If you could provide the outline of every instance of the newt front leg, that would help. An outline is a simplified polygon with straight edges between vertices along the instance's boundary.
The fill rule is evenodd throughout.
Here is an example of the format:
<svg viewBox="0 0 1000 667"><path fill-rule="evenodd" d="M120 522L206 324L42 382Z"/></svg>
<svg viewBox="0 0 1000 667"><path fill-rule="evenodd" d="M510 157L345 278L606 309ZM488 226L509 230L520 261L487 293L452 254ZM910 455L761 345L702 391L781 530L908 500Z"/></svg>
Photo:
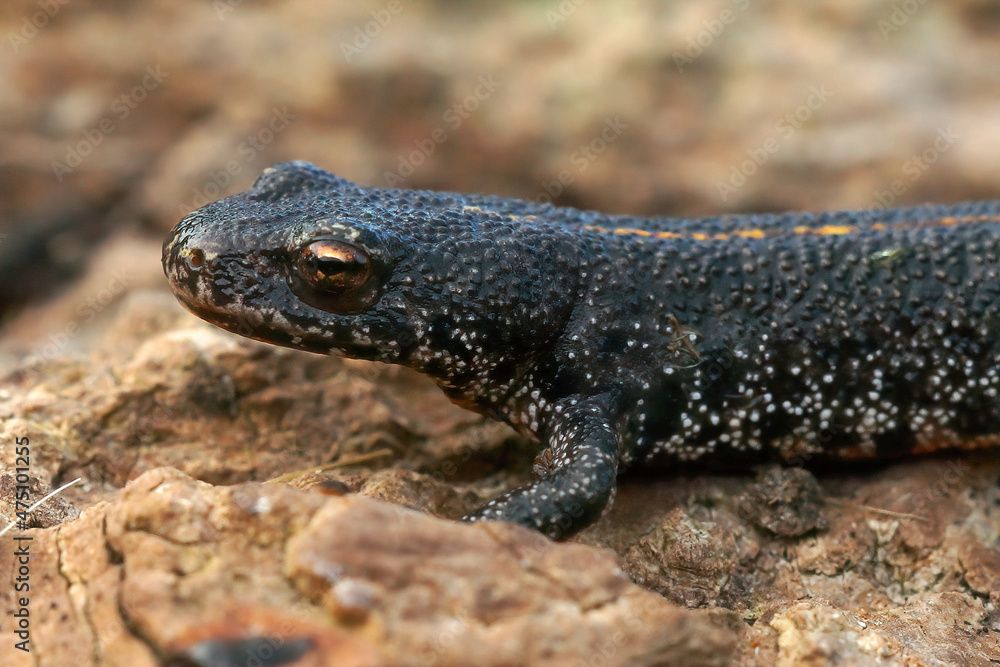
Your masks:
<svg viewBox="0 0 1000 667"><path fill-rule="evenodd" d="M612 401L608 395L601 395L580 403L557 404L560 415L555 421L547 448L540 457L545 464L536 466L542 473L541 479L519 487L488 502L463 518L468 521L497 520L510 522L536 529L555 539L564 539L593 523L612 504L615 494L620 439L613 428L609 408Z"/></svg>

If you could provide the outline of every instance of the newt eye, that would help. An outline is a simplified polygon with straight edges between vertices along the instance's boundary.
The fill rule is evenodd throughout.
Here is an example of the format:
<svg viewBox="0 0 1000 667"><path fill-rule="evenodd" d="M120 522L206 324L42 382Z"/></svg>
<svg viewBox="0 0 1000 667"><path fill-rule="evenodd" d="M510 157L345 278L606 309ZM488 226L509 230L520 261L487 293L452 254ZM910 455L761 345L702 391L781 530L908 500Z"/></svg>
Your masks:
<svg viewBox="0 0 1000 667"><path fill-rule="evenodd" d="M375 303L379 297L385 272L383 264L362 247L336 239L317 239L299 248L292 256L294 269L291 273L290 284L292 291L303 301L312 306L329 312L346 314L362 312Z"/></svg>
<svg viewBox="0 0 1000 667"><path fill-rule="evenodd" d="M367 254L355 246L342 242L330 240L320 240L308 244L300 250L297 265L299 275L309 285L316 290L333 294L342 294L365 284L372 273L372 267Z"/></svg>

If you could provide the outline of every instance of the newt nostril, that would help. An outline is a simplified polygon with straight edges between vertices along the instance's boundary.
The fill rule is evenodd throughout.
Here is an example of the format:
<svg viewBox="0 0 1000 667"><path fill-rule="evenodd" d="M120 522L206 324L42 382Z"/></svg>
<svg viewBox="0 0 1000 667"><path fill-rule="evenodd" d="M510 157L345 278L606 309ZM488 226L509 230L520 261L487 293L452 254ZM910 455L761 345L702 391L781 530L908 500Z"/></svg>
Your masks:
<svg viewBox="0 0 1000 667"><path fill-rule="evenodd" d="M205 264L205 256L202 250L196 248L187 253L186 261L187 265L192 271L199 271Z"/></svg>

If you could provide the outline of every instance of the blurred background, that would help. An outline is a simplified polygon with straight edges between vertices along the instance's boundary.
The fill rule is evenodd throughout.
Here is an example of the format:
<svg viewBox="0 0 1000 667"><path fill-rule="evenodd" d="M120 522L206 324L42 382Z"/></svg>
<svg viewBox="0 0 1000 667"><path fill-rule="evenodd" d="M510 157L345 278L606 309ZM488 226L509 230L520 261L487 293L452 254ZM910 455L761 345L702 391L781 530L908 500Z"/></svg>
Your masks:
<svg viewBox="0 0 1000 667"><path fill-rule="evenodd" d="M62 354L86 338L78 333L133 288L166 289L159 268L159 240L187 211L248 187L260 171L275 162L302 158L362 184L485 192L621 213L695 216L732 212L867 207L1000 196L1000 2L927 3L920 0L814 2L729 0L684 2L567 0L492 3L390 0L371 2L6 0L0 11L0 369L41 348Z"/></svg>

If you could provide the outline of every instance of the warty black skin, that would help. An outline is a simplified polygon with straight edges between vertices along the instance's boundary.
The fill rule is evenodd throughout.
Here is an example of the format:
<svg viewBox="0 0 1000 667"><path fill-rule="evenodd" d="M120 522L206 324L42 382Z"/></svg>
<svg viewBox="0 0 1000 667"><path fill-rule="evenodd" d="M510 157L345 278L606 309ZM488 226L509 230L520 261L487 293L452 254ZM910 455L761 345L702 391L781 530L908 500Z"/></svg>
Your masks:
<svg viewBox="0 0 1000 667"><path fill-rule="evenodd" d="M1000 366L1000 201L889 210L680 219L613 216L489 196L360 187L304 162L287 162L266 170L250 190L206 206L182 219L163 245L163 268L178 299L198 316L241 335L293 348L401 364L432 376L454 402L507 422L544 445L535 467L539 479L490 501L465 518L512 521L561 539L594 522L613 500L617 473L630 465L822 457L859 458L998 444ZM331 249L338 259L318 274L304 257Z"/></svg>

